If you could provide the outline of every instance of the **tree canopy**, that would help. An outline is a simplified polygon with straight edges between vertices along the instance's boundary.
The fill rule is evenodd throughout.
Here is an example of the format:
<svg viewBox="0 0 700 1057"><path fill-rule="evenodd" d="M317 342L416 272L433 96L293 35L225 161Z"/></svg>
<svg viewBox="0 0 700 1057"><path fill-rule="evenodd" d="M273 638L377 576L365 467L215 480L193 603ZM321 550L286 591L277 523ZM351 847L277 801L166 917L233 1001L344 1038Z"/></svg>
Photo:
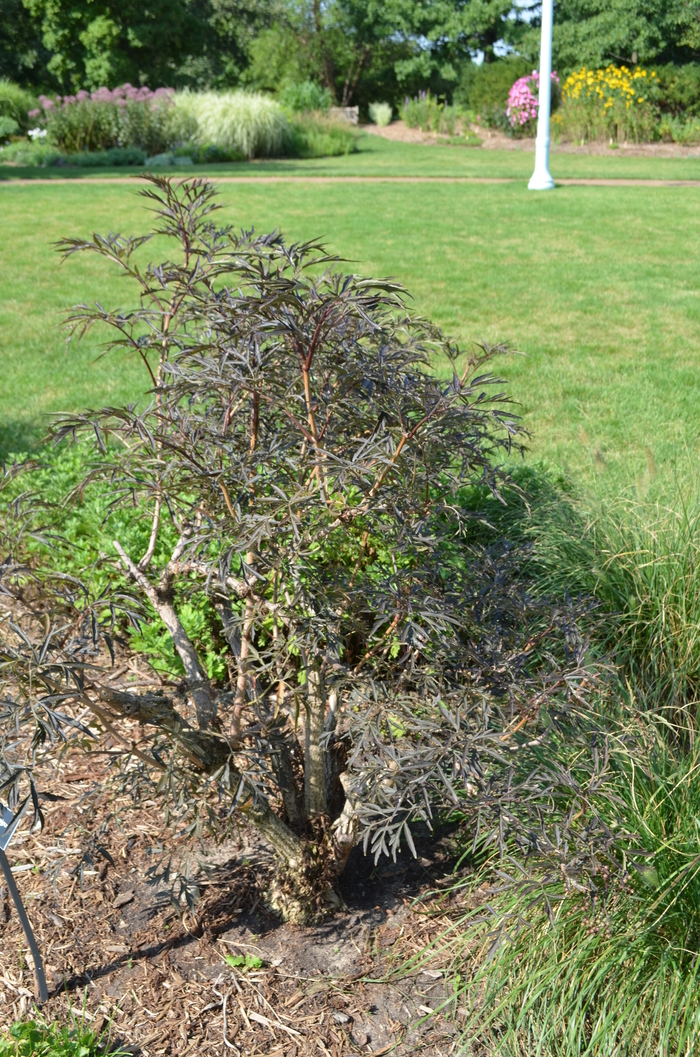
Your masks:
<svg viewBox="0 0 700 1057"><path fill-rule="evenodd" d="M387 95L410 92L429 83L436 91L449 89L457 80L459 67L479 51L491 60L496 43L514 30L510 0L341 0L154 0L147 5L125 0L0 0L4 38L12 44L0 50L0 74L23 82L65 90L113 86L126 80L151 85L231 85L245 83L277 90L284 81L310 77L325 85L338 102L347 104L381 90Z"/></svg>
<svg viewBox="0 0 700 1057"><path fill-rule="evenodd" d="M553 39L553 60L558 69L568 71L582 66L601 67L611 63L633 65L637 63L683 63L697 60L700 55L700 0L558 0L555 5ZM539 19L534 19L522 42L524 52L534 57L539 50Z"/></svg>
<svg viewBox="0 0 700 1057"><path fill-rule="evenodd" d="M226 87L243 85L277 92L287 84L311 80L325 87L337 104L365 106L374 99L397 101L424 88L450 99L469 78L473 58L481 55L487 67L508 51L534 66L539 53L540 4L535 0L351 0L152 0L146 5L129 0L0 0L0 74L28 87L65 92L128 83L158 86ZM586 66L686 63L700 59L700 0L556 0L553 59L560 73Z"/></svg>
<svg viewBox="0 0 700 1057"><path fill-rule="evenodd" d="M153 0L147 5L129 0L21 0L1 0L10 10L10 17L2 21L16 34L20 33L39 42L44 54L43 85L64 89L112 87L125 81L157 87L167 85L224 85L237 83L247 65L251 39L271 20L272 0ZM0 70L23 80L20 71Z"/></svg>

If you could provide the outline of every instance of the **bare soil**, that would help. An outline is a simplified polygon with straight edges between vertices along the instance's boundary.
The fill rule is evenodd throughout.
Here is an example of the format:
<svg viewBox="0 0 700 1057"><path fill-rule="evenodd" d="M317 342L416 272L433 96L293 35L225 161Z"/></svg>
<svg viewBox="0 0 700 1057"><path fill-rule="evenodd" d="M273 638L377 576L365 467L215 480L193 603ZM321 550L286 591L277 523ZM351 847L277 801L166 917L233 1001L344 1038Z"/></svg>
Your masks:
<svg viewBox="0 0 700 1057"><path fill-rule="evenodd" d="M323 924L306 928L285 924L265 907L265 892L272 866L270 855L247 828L223 846L194 846L167 836L156 804L146 802L137 811L124 797L110 817L105 806L90 807L90 794L101 782L101 766L80 756L65 759L46 786L62 799L46 805L47 823L40 837L17 836L8 852L43 954L50 996L40 1013L49 1020L67 1021L72 1010L111 1042L142 1055L183 1054L286 1057L409 1054L443 1057L459 1051L459 1031L452 1017L440 1009L447 997L445 967L436 954L408 971L396 971L422 952L446 925L445 912L433 897L415 904L415 898L445 886L452 879L453 853L449 837L419 845L420 857L381 862L376 868L355 849L341 884L346 908ZM34 974L14 908L5 893L0 895L0 1030L34 1014ZM188 874L198 896L191 909L151 876L166 841L179 875ZM259 968L231 967L224 958L248 954L260 960ZM48 868L61 850L66 853L53 878Z"/></svg>
<svg viewBox="0 0 700 1057"><path fill-rule="evenodd" d="M562 153L592 155L603 155L618 152L624 156L669 158L678 157L700 157L700 146L684 146L672 143L621 144L612 148L607 143L601 142L581 144L566 142L552 143L551 149L552 153ZM400 120L382 128L374 125L363 126L363 131L394 141L427 145L449 144L449 137L408 127ZM476 149L535 152L535 138L516 138L495 130L473 126L473 130L482 140L481 147Z"/></svg>

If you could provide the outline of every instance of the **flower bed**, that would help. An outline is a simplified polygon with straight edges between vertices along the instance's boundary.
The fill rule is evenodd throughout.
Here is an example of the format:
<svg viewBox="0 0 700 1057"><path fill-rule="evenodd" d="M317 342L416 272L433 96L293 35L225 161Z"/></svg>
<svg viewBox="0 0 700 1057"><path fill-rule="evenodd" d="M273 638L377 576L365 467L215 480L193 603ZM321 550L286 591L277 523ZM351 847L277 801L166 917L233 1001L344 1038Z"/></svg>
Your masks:
<svg viewBox="0 0 700 1057"><path fill-rule="evenodd" d="M616 142L625 141L642 142L656 138L658 117L654 103L659 90L656 72L637 67L632 71L625 66L611 66L595 70L584 67L568 76L562 88L562 105L557 121L559 131L566 137L579 141L609 139Z"/></svg>
<svg viewBox="0 0 700 1057"><path fill-rule="evenodd" d="M170 112L172 108L173 90L162 87L153 92L146 85L138 89L127 83L113 90L102 87L93 92L80 91L73 95L50 97L39 95L40 108L30 110L28 116L46 128L48 141L60 150L70 153L86 151L102 151L117 147L139 148L152 155L168 147L170 136Z"/></svg>

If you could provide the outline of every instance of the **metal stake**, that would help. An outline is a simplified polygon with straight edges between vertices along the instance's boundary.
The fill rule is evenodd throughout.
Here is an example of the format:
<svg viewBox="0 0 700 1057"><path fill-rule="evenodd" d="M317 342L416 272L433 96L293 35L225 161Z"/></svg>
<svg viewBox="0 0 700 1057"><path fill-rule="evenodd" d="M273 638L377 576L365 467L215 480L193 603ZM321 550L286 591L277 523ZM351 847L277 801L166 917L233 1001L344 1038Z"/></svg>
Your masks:
<svg viewBox="0 0 700 1057"><path fill-rule="evenodd" d="M41 955L18 889L13 877L11 867L5 852L29 804L28 797L14 815L8 808L0 805L0 868L3 872L8 889L13 901L25 934L32 956L38 985L40 1002L48 1001L48 993Z"/></svg>

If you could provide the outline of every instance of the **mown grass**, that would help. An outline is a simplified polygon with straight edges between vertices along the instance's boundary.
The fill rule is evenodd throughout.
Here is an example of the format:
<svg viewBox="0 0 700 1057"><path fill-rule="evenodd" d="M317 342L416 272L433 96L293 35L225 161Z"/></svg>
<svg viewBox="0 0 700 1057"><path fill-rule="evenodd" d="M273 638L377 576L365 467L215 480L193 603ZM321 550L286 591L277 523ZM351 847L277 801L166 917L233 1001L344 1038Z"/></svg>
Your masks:
<svg viewBox="0 0 700 1057"><path fill-rule="evenodd" d="M318 158L303 161L292 159L257 160L250 163L207 165L206 172L212 175L224 174L246 176L267 175L469 177L504 179L528 179L533 169L534 155L531 150L495 150L443 144L437 146L406 144L387 140L375 135L363 134L358 142L359 151L351 156ZM700 157L676 158L631 157L622 148L603 155L583 155L560 152L553 146L551 158L551 170L555 179L578 178L604 178L692 180L700 179ZM104 170L93 173L65 168L19 168L0 166L0 180L32 177L46 179L124 176L124 169ZM192 174L192 166L181 170L183 175Z"/></svg>
<svg viewBox="0 0 700 1057"><path fill-rule="evenodd" d="M660 476L668 476L697 449L700 400L695 374L700 325L700 302L696 291L700 244L700 188L564 187L549 195L532 195L523 184L491 185L354 184L296 185L221 185L224 220L265 231L279 226L292 239L323 235L330 248L355 262L352 267L369 274L397 276L413 295L416 307L466 344L473 340L506 341L526 354L503 361L502 371L533 435L533 453L587 481L633 481L652 457ZM94 261L73 260L60 268L50 244L61 236L119 229L131 232L145 229L143 205L130 186L72 184L54 187L29 184L2 188L0 347L4 366L0 405L4 449L25 445L51 412L93 404L137 399L144 386L136 363L111 357L95 363L98 337L66 352L58 324L63 310L77 301L96 299L119 305L123 295L118 276Z"/></svg>

